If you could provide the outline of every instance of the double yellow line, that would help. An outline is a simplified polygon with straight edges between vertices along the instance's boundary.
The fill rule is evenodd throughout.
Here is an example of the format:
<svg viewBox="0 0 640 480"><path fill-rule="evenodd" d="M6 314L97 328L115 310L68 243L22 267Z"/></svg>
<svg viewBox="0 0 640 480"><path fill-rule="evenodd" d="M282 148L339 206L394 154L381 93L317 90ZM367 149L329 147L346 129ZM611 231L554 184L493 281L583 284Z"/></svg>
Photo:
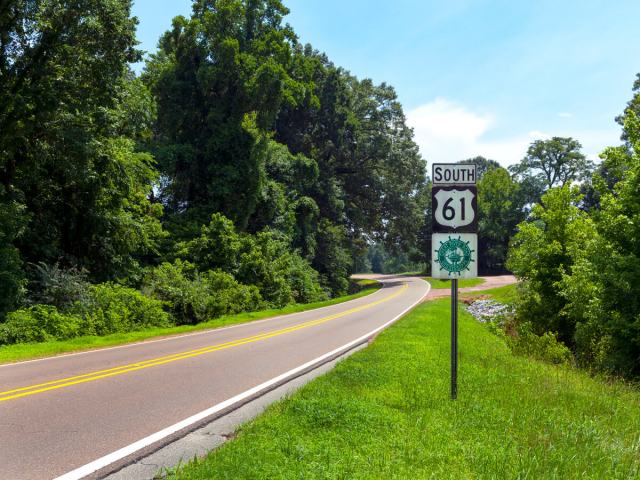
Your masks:
<svg viewBox="0 0 640 480"><path fill-rule="evenodd" d="M85 383L166 364L218 351L264 340L321 324L367 309L388 301L400 295L409 287L406 283L402 288L393 294L380 300L335 314L289 327L227 342L156 358L112 368L60 379L38 384L0 392L0 402L6 401Z"/></svg>

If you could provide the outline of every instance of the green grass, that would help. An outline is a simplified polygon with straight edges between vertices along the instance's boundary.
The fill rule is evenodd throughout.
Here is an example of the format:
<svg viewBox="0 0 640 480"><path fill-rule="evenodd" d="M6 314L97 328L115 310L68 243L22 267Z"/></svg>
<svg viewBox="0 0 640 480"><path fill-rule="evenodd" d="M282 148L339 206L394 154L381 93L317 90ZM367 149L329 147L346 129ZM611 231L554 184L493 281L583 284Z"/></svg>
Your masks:
<svg viewBox="0 0 640 480"><path fill-rule="evenodd" d="M363 287L369 287L378 285L380 283L376 280L370 279L360 279L353 282L356 283L358 286Z"/></svg>
<svg viewBox="0 0 640 480"><path fill-rule="evenodd" d="M498 302L510 305L514 305L518 294L518 288L517 284L512 284L504 286L475 292L462 293L461 298L464 299L471 299L478 297L490 296L494 300Z"/></svg>
<svg viewBox="0 0 640 480"><path fill-rule="evenodd" d="M434 279L430 277L422 277L432 285L432 289L444 289L451 288L451 284L450 280L446 280ZM481 278L473 278L471 279L460 279L458 282L458 288L464 288L473 287L481 285L486 281Z"/></svg>
<svg viewBox="0 0 640 480"><path fill-rule="evenodd" d="M29 344L20 344L4 346L0 346L0 364L73 352L119 345L146 340L154 338L186 333L253 321L282 315L291 314L341 303L368 295L375 292L381 287L380 283L374 280L361 280L356 282L363 288L360 292L326 301L307 304L300 304L290 305L283 308L236 314L220 317L207 322L198 324L163 328L154 328L134 332L114 334L105 336L86 336L64 341L57 341Z"/></svg>
<svg viewBox="0 0 640 480"><path fill-rule="evenodd" d="M459 399L453 403L449 398L449 299L444 299L422 304L400 322L382 333L372 345L339 364L332 372L312 382L290 398L271 406L265 414L240 429L236 438L208 456L178 469L169 478L188 479L502 479L640 479L640 392L620 383L603 383L582 372L511 355L505 343L460 309L460 346Z"/></svg>
<svg viewBox="0 0 640 480"><path fill-rule="evenodd" d="M413 271L397 273L397 275L414 277L415 276L421 276L425 274L424 270L422 271Z"/></svg>

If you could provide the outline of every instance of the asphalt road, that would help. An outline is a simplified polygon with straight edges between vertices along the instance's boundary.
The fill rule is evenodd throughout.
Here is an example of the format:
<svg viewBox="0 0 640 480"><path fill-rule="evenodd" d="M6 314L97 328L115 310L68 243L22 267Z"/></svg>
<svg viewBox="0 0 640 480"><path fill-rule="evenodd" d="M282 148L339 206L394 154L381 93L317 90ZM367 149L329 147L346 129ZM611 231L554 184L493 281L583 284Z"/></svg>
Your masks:
<svg viewBox="0 0 640 480"><path fill-rule="evenodd" d="M429 284L416 278L380 277L385 287L372 295L331 307L220 329L125 346L0 366L0 478L13 480L28 479L49 479L64 475L68 478L79 478L114 461L122 462L143 450L149 451L168 435L204 419L277 381L354 341L361 341L421 301L428 292Z"/></svg>

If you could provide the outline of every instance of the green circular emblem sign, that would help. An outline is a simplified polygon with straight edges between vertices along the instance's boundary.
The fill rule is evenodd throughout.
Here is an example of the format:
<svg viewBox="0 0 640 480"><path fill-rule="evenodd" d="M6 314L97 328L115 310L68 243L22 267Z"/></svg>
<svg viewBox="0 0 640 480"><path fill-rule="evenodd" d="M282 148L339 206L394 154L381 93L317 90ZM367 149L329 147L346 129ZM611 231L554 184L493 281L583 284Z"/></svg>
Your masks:
<svg viewBox="0 0 640 480"><path fill-rule="evenodd" d="M469 242L462 241L460 237L456 238L449 237L447 241L440 242L440 248L436 251L437 257L435 261L439 263L440 267L451 275L454 274L460 275L465 270L469 270L469 265L472 261L472 253L474 252L469 246Z"/></svg>

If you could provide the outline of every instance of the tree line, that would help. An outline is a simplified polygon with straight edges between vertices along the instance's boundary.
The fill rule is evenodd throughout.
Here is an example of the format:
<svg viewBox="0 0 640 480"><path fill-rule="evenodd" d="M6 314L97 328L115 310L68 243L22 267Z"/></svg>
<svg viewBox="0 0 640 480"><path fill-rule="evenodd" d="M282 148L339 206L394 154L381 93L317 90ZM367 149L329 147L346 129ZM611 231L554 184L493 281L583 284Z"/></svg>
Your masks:
<svg viewBox="0 0 640 480"><path fill-rule="evenodd" d="M518 322L540 335L550 333L572 350L579 364L597 371L637 378L640 374L640 237L639 223L640 209L640 74L634 85L634 94L623 115L617 118L622 127L622 145L605 149L600 155L602 162L595 168L590 164L592 175L582 183L565 182L547 191L533 208L527 222L520 224L512 242L507 265L522 281L517 309Z"/></svg>
<svg viewBox="0 0 640 480"><path fill-rule="evenodd" d="M195 0L190 17L177 16L138 76L129 67L140 60L130 0L14 0L0 3L0 344L115 331L154 323L143 311L165 311L156 322L192 323L225 313L320 300L347 293L355 258L375 241L398 253L415 246L424 218L426 168L393 87L357 78L309 45L302 45L291 26L283 21L289 10L278 0Z"/></svg>
<svg viewBox="0 0 640 480"><path fill-rule="evenodd" d="M142 327L198 322L229 313L321 300L348 292L351 272L413 270L431 263L430 185L426 168L393 87L357 78L309 45L303 45L285 20L288 10L280 0L195 0L190 17L177 16L138 76L129 65L140 60L130 0L0 0L0 344L126 331ZM493 160L478 157L461 161L478 165L480 273L514 272L521 280L517 319L520 328L553 336L569 346L583 365L632 376L640 374L638 208L640 81L620 122L624 145L605 150L597 167L583 155L576 139L559 137L532 142L522 161L506 169Z"/></svg>

